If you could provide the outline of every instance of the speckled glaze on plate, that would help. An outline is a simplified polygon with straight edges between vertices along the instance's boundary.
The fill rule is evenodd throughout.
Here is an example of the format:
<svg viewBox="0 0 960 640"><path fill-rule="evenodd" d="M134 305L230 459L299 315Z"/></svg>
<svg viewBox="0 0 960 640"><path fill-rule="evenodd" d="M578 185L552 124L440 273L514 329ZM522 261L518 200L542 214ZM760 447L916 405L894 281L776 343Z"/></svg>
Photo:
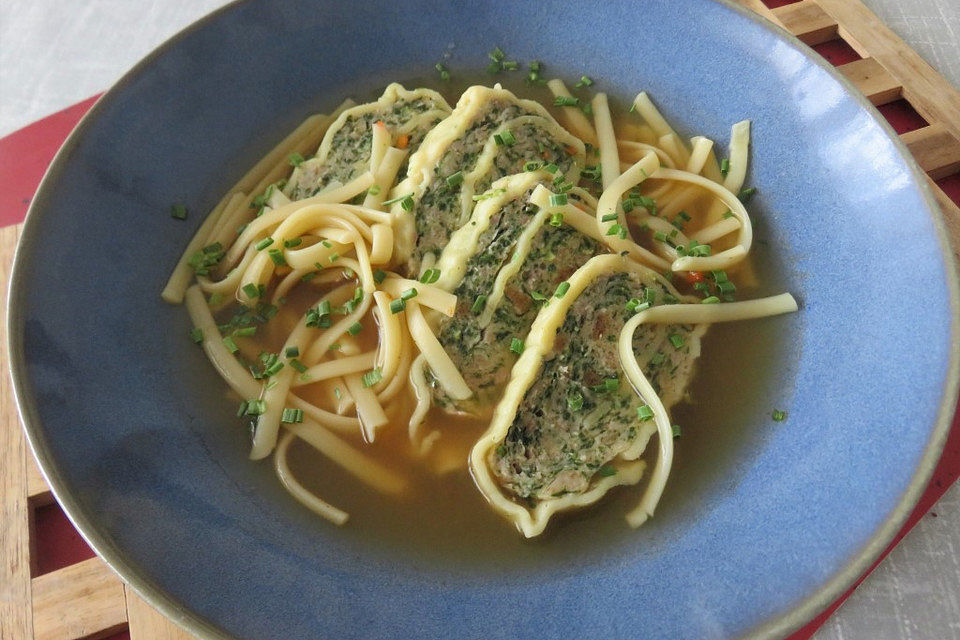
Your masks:
<svg viewBox="0 0 960 640"><path fill-rule="evenodd" d="M14 385L31 444L58 499L91 545L150 602L199 636L215 638L676 638L779 637L798 627L843 591L884 548L917 499L938 457L956 398L958 323L956 281L938 214L915 166L873 109L798 42L739 9L709 0L627 0L588 5L564 1L518 2L252 0L229 5L173 38L131 71L92 109L55 160L29 212L13 275L9 321ZM187 314L160 301L159 290L200 216L179 225L166 214L171 202L191 202L195 211L207 210L259 155L308 112L331 107L346 95L430 68L453 43L451 66L479 69L495 44L522 60L540 59L567 76L590 74L622 96L647 89L674 123L726 143L729 124L746 116L754 121L750 182L761 190L753 205L760 240L778 256L783 285L801 300L802 313L780 320L785 355L765 372L790 420L775 427L760 413L747 425L717 424L754 433L688 509L661 509L653 522L604 555L499 576L426 566L353 543L349 532L316 522L280 492L264 465L250 465L216 378L189 339ZM729 403L747 402L731 384Z"/></svg>

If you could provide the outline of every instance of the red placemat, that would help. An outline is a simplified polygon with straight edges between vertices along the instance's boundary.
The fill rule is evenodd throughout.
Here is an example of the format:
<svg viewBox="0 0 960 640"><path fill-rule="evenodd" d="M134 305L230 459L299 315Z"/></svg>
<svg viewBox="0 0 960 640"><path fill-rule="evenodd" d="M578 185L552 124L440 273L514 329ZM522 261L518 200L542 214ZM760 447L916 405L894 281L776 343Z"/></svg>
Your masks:
<svg viewBox="0 0 960 640"><path fill-rule="evenodd" d="M99 96L95 96L56 113L0 139L0 227L21 222L44 172L66 137ZM960 476L960 413L956 413L944 451L930 483L907 522L886 550L854 586L793 636L789 640L805 640L813 634L933 505ZM94 555L57 506L53 505L38 517L38 546L49 551L41 573L74 563ZM915 129L924 124L914 110L899 106L886 108L883 113L898 132ZM937 182L956 203L960 204L960 173ZM826 49L820 53L829 59L835 56L844 61L849 54L845 49Z"/></svg>

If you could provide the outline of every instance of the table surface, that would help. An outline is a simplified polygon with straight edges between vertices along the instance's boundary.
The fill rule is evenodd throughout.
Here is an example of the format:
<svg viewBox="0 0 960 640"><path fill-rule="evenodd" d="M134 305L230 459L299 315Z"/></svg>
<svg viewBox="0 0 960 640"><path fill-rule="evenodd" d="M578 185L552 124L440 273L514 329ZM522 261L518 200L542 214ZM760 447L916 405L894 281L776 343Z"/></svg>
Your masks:
<svg viewBox="0 0 960 640"><path fill-rule="evenodd" d="M0 0L0 137L109 87L119 76L162 41L201 16L226 3L221 0ZM960 483L952 487L816 635L817 640L899 639L906 640L960 640ZM960 0L863 0L866 5L955 86L960 87Z"/></svg>

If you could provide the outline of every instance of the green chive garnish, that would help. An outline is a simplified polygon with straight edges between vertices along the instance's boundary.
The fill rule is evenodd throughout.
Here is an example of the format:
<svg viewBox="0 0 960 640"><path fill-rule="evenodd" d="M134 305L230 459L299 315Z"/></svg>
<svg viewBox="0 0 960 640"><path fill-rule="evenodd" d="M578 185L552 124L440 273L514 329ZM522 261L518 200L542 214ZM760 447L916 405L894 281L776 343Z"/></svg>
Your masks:
<svg viewBox="0 0 960 640"><path fill-rule="evenodd" d="M574 97L562 96L556 96L554 100L554 105L561 107L574 107L579 106L580 102L578 98Z"/></svg>
<svg viewBox="0 0 960 640"><path fill-rule="evenodd" d="M248 400L246 403L245 414L256 416L261 415L266 412L266 404L264 400L255 399L257 400Z"/></svg>
<svg viewBox="0 0 960 640"><path fill-rule="evenodd" d="M293 369L302 374L307 371L308 368L301 362L298 359L294 358L289 361L289 363Z"/></svg>
<svg viewBox="0 0 960 640"><path fill-rule="evenodd" d="M672 426L671 424L672 433L674 438L677 438L681 436L681 429L679 425L677 424L673 424Z"/></svg>
<svg viewBox="0 0 960 640"><path fill-rule="evenodd" d="M567 403L570 410L575 412L582 409L584 399L581 393L575 393L567 398Z"/></svg>
<svg viewBox="0 0 960 640"><path fill-rule="evenodd" d="M406 305L404 299L400 298L391 301L389 307L392 314L396 314L404 310Z"/></svg>
<svg viewBox="0 0 960 640"><path fill-rule="evenodd" d="M701 301L702 304L712 304L719 303L720 299L716 296L710 296Z"/></svg>
<svg viewBox="0 0 960 640"><path fill-rule="evenodd" d="M668 339L675 348L679 349L684 345L684 341L683 337L678 334L671 334Z"/></svg>
<svg viewBox="0 0 960 640"><path fill-rule="evenodd" d="M450 75L449 71L446 66L440 63L435 64L435 68L439 74L441 81L450 81Z"/></svg>
<svg viewBox="0 0 960 640"><path fill-rule="evenodd" d="M426 270L420 279L421 283L430 284L437 282L442 272L439 269L431 268Z"/></svg>
<svg viewBox="0 0 960 640"><path fill-rule="evenodd" d="M269 249L268 254L271 259L276 266L286 266L287 264L281 249Z"/></svg>
<svg viewBox="0 0 960 640"><path fill-rule="evenodd" d="M581 75L580 79L575 85L575 87L579 88L593 85L594 83L592 79L585 75Z"/></svg>
<svg viewBox="0 0 960 640"><path fill-rule="evenodd" d="M559 284L558 285L554 294L556 298L562 298L566 293L569 290L570 286L569 282L564 281Z"/></svg>
<svg viewBox="0 0 960 640"><path fill-rule="evenodd" d="M411 198L412 202L412 193L404 195L383 202L382 205L388 206L396 203L401 202L407 198Z"/></svg>
<svg viewBox="0 0 960 640"><path fill-rule="evenodd" d="M252 283L248 283L242 286L242 290L247 297L251 299L255 298L259 296L259 288Z"/></svg>
<svg viewBox="0 0 960 640"><path fill-rule="evenodd" d="M730 162L728 158L722 158L720 165L720 170L722 175L725 176L728 174L730 167Z"/></svg>
<svg viewBox="0 0 960 640"><path fill-rule="evenodd" d="M741 201L745 203L749 201L757 191L757 188L752 187L741 190L738 195L738 197Z"/></svg>
<svg viewBox="0 0 960 640"><path fill-rule="evenodd" d="M462 184L464 178L461 170L460 169L446 178L446 183L449 188L454 188Z"/></svg>
<svg viewBox="0 0 960 640"><path fill-rule="evenodd" d="M777 422L782 422L786 420L787 416L787 411L777 409L772 412L772 419Z"/></svg>
<svg viewBox="0 0 960 640"><path fill-rule="evenodd" d="M255 243L255 249L259 251L264 249L268 247L274 243L274 239L271 237L267 237Z"/></svg>
<svg viewBox="0 0 960 640"><path fill-rule="evenodd" d="M510 351L518 355L522 354L524 349L524 341L518 338L512 338L510 345Z"/></svg>
<svg viewBox="0 0 960 640"><path fill-rule="evenodd" d="M564 217L562 212L556 212L552 214L549 222L550 225L556 227L561 227L563 223Z"/></svg>
<svg viewBox="0 0 960 640"><path fill-rule="evenodd" d="M640 420L645 421L652 419L654 417L654 413L648 405L644 404L637 408L638 417Z"/></svg>
<svg viewBox="0 0 960 640"><path fill-rule="evenodd" d="M300 354L298 346L293 346L289 347L285 350L285 356L288 358L295 358Z"/></svg>
<svg viewBox="0 0 960 640"><path fill-rule="evenodd" d="M618 219L618 214L614 213L610 213L612 214L607 214L603 216L602 215L601 221L604 222L609 222L614 221Z"/></svg>
<svg viewBox="0 0 960 640"><path fill-rule="evenodd" d="M284 241L284 248L293 248L299 246L303 241L300 237Z"/></svg>
<svg viewBox="0 0 960 640"><path fill-rule="evenodd" d="M303 412L301 409L285 408L284 409L281 416L281 422L289 424L299 423L303 422Z"/></svg>
<svg viewBox="0 0 960 640"><path fill-rule="evenodd" d="M347 330L350 335L356 335L364 328L360 322L356 322L347 329Z"/></svg>
<svg viewBox="0 0 960 640"><path fill-rule="evenodd" d="M471 310L474 314L479 314L484 309L487 298L487 295L480 294L482 295L478 295L472 305Z"/></svg>
<svg viewBox="0 0 960 640"><path fill-rule="evenodd" d="M380 269L378 269L373 272L374 279L376 284L381 284L386 277L386 272Z"/></svg>
<svg viewBox="0 0 960 640"><path fill-rule="evenodd" d="M190 332L190 337L192 341L196 344L201 344L203 341L203 333L201 329L197 328L193 328Z"/></svg>
<svg viewBox="0 0 960 640"><path fill-rule="evenodd" d="M239 349L232 337L226 336L221 339L223 343L231 353L238 353Z"/></svg>
<svg viewBox="0 0 960 640"><path fill-rule="evenodd" d="M367 373L362 376L362 383L365 388L368 388L376 384L381 381L383 377L381 372L379 369L375 369Z"/></svg>
<svg viewBox="0 0 960 640"><path fill-rule="evenodd" d="M567 204L568 200L566 194L561 193L559 194L551 194L549 200L551 206L562 206Z"/></svg>
<svg viewBox="0 0 960 640"><path fill-rule="evenodd" d="M299 167L305 160L303 156L298 153L293 153L288 156L288 163L294 167Z"/></svg>
<svg viewBox="0 0 960 640"><path fill-rule="evenodd" d="M171 206L171 215L174 219L183 220L187 219L188 212L185 206L181 204L176 204Z"/></svg>

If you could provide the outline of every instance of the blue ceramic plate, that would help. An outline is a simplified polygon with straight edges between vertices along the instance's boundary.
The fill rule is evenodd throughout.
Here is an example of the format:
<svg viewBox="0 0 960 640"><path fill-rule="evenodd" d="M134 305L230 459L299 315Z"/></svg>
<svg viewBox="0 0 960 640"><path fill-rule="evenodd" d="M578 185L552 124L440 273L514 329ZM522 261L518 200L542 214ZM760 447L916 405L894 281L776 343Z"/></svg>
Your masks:
<svg viewBox="0 0 960 640"><path fill-rule="evenodd" d="M17 394L29 437L57 497L89 542L132 585L165 613L202 637L297 638L775 637L799 626L846 588L889 541L918 497L938 457L956 396L957 290L942 225L919 171L873 108L800 43L728 4L706 0L625 0L605 3L420 0L402 3L265 0L234 3L180 34L142 62L99 101L61 150L32 206L17 258L10 303L11 352ZM453 69L481 69L495 44L521 60L543 60L550 70L574 78L585 72L621 98L645 88L675 124L726 143L731 122L753 119L752 174L759 259L769 291L791 290L801 302L800 314L754 324L764 348L731 353L738 365L715 383L728 385L708 424L690 425L678 445L678 466L656 518L642 530L590 539L598 518L571 520L506 566L495 558L499 541L478 542L477 561L369 538L358 526L336 530L299 507L279 489L267 464L251 464L221 384L189 339L187 313L161 303L158 292L201 216L180 224L167 214L173 201L203 212L269 147L308 113L331 108L346 95L368 96L391 80L421 77L449 50ZM769 420L774 407L790 410L785 424ZM705 348L723 351L721 328Z"/></svg>

